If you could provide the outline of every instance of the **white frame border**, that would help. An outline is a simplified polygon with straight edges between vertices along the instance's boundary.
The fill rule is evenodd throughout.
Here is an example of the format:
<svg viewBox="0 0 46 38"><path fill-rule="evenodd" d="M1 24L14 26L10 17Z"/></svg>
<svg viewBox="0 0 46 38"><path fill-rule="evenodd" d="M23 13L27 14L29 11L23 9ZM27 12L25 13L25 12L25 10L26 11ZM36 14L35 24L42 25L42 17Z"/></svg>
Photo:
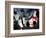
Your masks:
<svg viewBox="0 0 46 38"><path fill-rule="evenodd" d="M10 27L10 33L31 33L42 32L42 6L33 6L29 5L31 6L24 5L26 6L22 5L11 5L11 12L10 10L11 16ZM40 24L39 25L40 29L33 29L26 31L28 30L13 30L13 8L29 8L40 9L39 11L40 11L39 15L40 19Z"/></svg>

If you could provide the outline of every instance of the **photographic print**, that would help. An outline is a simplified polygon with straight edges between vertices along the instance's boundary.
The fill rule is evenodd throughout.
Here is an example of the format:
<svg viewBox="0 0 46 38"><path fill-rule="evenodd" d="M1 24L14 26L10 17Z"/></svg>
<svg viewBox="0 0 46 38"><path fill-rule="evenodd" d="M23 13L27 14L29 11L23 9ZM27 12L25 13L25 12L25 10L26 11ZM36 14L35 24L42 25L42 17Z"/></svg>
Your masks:
<svg viewBox="0 0 46 38"><path fill-rule="evenodd" d="M5 17L6 17L5 20L6 18L5 24L6 22L5 26L6 30L5 28L6 32L5 31L6 34L5 35L9 37L9 36L12 37L16 36L14 37L19 36L27 36L40 35L44 35L45 33L45 28L44 30L45 26L44 27L45 19L45 10L44 5L46 4L42 3L34 3L20 2L12 2L6 1L5 5L6 3L5 8L6 11L4 12L6 12Z"/></svg>
<svg viewBox="0 0 46 38"><path fill-rule="evenodd" d="M31 29L39 29L39 9L35 9L29 8L31 9L27 8L13 8L14 11L13 14L14 12L13 17L13 22L14 20L13 25L14 27L13 28L14 30L18 30Z"/></svg>

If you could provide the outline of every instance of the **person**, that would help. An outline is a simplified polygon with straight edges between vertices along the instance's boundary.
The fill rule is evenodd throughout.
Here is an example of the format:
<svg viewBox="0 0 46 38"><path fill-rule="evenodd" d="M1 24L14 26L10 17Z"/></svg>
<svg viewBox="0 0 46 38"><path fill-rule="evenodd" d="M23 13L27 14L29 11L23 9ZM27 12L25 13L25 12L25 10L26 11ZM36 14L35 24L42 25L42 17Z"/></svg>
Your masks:
<svg viewBox="0 0 46 38"><path fill-rule="evenodd" d="M34 13L31 18L30 18L28 22L29 22L29 27L34 28L34 27L37 23L38 21L38 17L36 15L37 12L35 10Z"/></svg>

